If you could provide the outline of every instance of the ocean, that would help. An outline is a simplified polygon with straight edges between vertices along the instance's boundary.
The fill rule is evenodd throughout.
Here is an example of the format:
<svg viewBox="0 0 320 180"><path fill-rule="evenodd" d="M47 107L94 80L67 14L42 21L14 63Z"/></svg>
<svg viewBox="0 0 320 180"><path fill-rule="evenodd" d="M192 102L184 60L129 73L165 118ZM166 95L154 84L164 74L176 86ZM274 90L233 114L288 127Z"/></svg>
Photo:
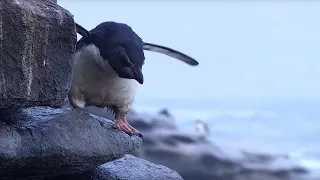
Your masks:
<svg viewBox="0 0 320 180"><path fill-rule="evenodd" d="M163 108L168 109L173 116L180 130L186 132L195 132L195 120L203 120L209 126L209 139L223 149L243 150L253 152L289 155L294 162L307 168L314 174L320 172L320 123L319 119L320 115L320 102L304 101L258 101L254 102L242 101L235 101L185 100L178 99L164 100L139 100L135 102L134 109L139 112L156 113Z"/></svg>

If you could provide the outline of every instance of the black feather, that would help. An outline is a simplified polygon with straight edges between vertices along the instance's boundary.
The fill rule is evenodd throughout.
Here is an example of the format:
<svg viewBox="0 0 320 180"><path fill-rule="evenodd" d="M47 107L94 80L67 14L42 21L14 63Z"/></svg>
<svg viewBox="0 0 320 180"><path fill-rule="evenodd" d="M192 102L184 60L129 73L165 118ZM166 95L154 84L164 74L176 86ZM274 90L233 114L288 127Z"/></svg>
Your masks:
<svg viewBox="0 0 320 180"><path fill-rule="evenodd" d="M143 49L143 42L141 38L133 31L131 27L126 24L113 22L109 20L108 22L104 22L95 27L94 29L90 30L91 38L92 43L96 45L99 48L101 56L105 59L107 59L115 53L115 51L119 51L119 47L124 48L128 57L131 62L137 66L142 66L145 59Z"/></svg>
<svg viewBox="0 0 320 180"><path fill-rule="evenodd" d="M84 37L90 37L90 32L83 27L77 23L75 23L76 25L76 32L83 36Z"/></svg>
<svg viewBox="0 0 320 180"><path fill-rule="evenodd" d="M190 65L195 66L199 64L196 60L189 56L183 53L168 47L163 46L155 44L149 43L144 43L143 48L144 50L153 51L151 52L156 52L167 55L168 56L175 58L184 62Z"/></svg>
<svg viewBox="0 0 320 180"><path fill-rule="evenodd" d="M77 32L83 36L77 43L76 47L76 51L80 50L84 46L89 44L93 44L99 49L100 55L102 59L106 60L115 72L122 78L132 79L136 79L140 84L143 84L143 75L141 71L143 65L145 60L144 51L145 50L161 53L180 60L190 65L195 66L199 64L196 60L185 54L176 50L163 46L150 43L144 43L140 37L135 33L131 27L123 23L119 23L111 21L107 21L100 24L96 26L96 27L89 31L88 31L77 23Z"/></svg>

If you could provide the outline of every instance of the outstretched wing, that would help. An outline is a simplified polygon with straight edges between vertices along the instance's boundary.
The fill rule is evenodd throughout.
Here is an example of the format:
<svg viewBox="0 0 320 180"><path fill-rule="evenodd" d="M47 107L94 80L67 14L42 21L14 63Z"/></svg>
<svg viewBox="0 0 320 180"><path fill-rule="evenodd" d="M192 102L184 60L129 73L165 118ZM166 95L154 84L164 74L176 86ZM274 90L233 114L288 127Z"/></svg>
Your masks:
<svg viewBox="0 0 320 180"><path fill-rule="evenodd" d="M76 25L76 32L83 36L84 37L89 37L90 36L90 32L83 27L77 23L75 23Z"/></svg>
<svg viewBox="0 0 320 180"><path fill-rule="evenodd" d="M154 52L156 52L167 55L168 56L175 58L184 62L190 65L195 66L199 64L196 60L185 54L176 50L163 46L150 43L144 43L143 45L143 49L146 50Z"/></svg>

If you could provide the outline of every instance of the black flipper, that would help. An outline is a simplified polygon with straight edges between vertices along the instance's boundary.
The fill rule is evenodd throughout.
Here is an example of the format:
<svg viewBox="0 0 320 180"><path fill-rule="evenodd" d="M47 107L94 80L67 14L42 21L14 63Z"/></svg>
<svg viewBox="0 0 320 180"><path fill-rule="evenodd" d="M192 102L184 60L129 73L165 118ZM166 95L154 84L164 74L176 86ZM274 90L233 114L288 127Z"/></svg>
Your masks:
<svg viewBox="0 0 320 180"><path fill-rule="evenodd" d="M190 65L195 66L199 64L196 60L185 54L176 50L163 46L150 43L144 43L143 45L143 49L146 50L154 52L156 52L167 55L168 56L175 58L186 63Z"/></svg>
<svg viewBox="0 0 320 180"><path fill-rule="evenodd" d="M90 32L83 27L77 23L75 23L76 25L76 32L84 37L90 37Z"/></svg>
<svg viewBox="0 0 320 180"><path fill-rule="evenodd" d="M76 32L82 36L83 36L78 42L77 40L76 47L76 51L77 51L87 44L90 44L91 40L90 42L91 38L91 33L86 29L77 23L75 23L76 25Z"/></svg>

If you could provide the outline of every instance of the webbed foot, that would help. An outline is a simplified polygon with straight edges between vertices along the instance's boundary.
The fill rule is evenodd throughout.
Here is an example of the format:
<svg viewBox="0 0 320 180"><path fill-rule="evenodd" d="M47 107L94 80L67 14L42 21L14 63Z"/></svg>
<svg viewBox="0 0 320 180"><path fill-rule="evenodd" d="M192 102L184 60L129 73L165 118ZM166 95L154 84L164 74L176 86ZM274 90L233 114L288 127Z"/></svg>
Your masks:
<svg viewBox="0 0 320 180"><path fill-rule="evenodd" d="M116 119L115 123L113 124L113 128L117 129L126 133L130 136L135 135L140 136L138 137L143 138L142 134L128 123L127 120L123 119Z"/></svg>

